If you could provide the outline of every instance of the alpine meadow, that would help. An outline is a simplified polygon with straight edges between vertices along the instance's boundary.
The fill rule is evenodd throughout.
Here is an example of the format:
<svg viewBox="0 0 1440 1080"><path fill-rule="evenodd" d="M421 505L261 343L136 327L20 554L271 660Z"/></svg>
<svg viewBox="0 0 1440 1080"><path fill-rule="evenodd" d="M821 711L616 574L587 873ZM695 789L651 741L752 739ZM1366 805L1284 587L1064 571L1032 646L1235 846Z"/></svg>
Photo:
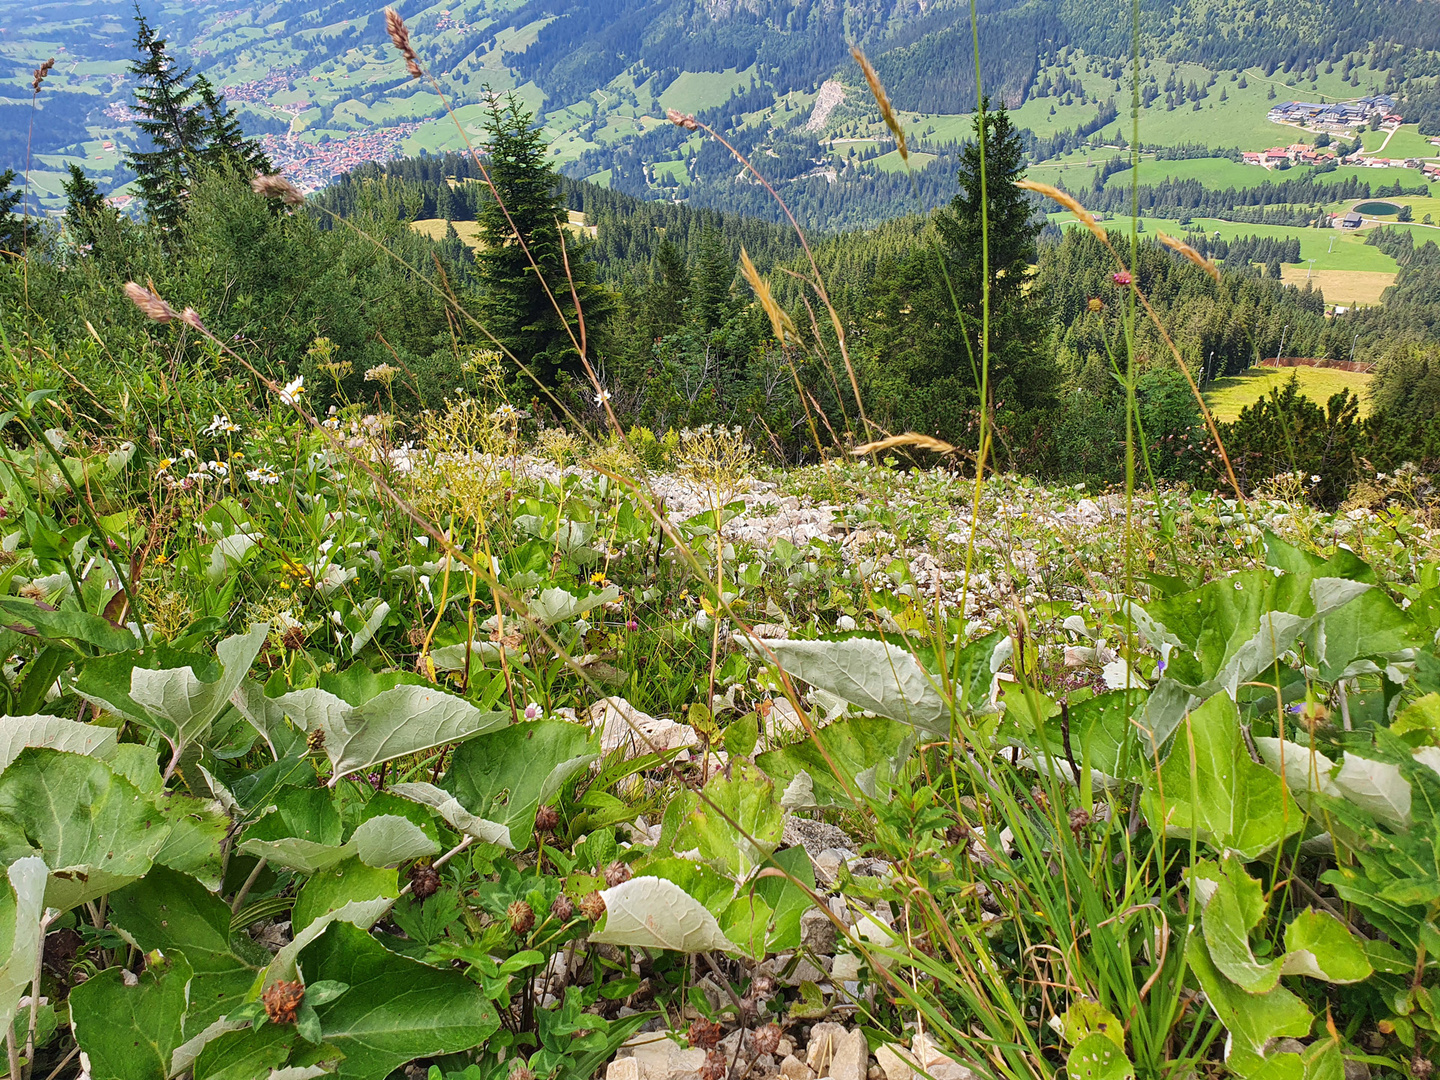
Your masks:
<svg viewBox="0 0 1440 1080"><path fill-rule="evenodd" d="M410 0L44 0L0 0L0 1021L12 1080L1440 1080L1440 70L1440 0Z"/></svg>

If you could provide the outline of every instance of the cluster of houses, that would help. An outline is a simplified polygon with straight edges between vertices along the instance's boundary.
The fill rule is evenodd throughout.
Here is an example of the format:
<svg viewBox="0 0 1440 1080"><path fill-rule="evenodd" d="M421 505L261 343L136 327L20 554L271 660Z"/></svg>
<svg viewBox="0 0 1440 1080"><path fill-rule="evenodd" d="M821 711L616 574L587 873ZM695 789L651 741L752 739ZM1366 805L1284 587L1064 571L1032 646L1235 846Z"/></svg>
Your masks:
<svg viewBox="0 0 1440 1080"><path fill-rule="evenodd" d="M1404 119L1393 111L1397 100L1390 94L1377 94L1350 102L1318 103L1291 101L1281 103L1269 111L1267 118L1272 122L1293 124L1325 130L1344 131L1361 127L1368 123L1372 116L1379 116L1382 123L1399 123Z"/></svg>
<svg viewBox="0 0 1440 1080"><path fill-rule="evenodd" d="M1328 147L1316 147L1303 143L1296 143L1286 147L1276 147L1257 152L1246 152L1242 154L1242 161L1247 164L1261 165L1267 168L1274 168L1282 164L1306 164L1313 165L1336 158L1336 152Z"/></svg>
<svg viewBox="0 0 1440 1080"><path fill-rule="evenodd" d="M296 137L267 135L261 139L262 147L277 170L285 173L304 192L314 192L342 174L370 161L385 161L401 155L403 141L420 127L420 122L408 121L389 126L351 134L342 139L333 139L323 143L312 143Z"/></svg>

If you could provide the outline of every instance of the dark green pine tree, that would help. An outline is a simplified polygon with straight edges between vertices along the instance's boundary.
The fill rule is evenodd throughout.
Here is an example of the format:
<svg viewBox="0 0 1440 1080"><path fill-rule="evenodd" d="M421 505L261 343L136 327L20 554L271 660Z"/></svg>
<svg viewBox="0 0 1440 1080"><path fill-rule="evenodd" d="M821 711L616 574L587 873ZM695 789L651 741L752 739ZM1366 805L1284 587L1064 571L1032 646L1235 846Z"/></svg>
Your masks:
<svg viewBox="0 0 1440 1080"><path fill-rule="evenodd" d="M92 247L97 239L98 227L106 215L112 215L116 212L106 204L98 188L77 163L69 162L68 167L70 179L62 182L67 201L65 223L75 244L80 247Z"/></svg>
<svg viewBox="0 0 1440 1080"><path fill-rule="evenodd" d="M0 253L19 256L23 245L23 221L12 214L13 209L22 201L23 192L11 189L17 175L12 168L0 172Z"/></svg>
<svg viewBox="0 0 1440 1080"><path fill-rule="evenodd" d="M735 276L735 265L726 249L718 229L708 223L702 230L696 254L691 293L696 320L704 331L711 332L723 325L733 311L732 288Z"/></svg>
<svg viewBox="0 0 1440 1080"><path fill-rule="evenodd" d="M652 281L647 291L645 315L651 339L678 332L686 318L686 308L690 295L690 276L688 267L682 253L673 241L665 238L656 248L651 267Z"/></svg>
<svg viewBox="0 0 1440 1080"><path fill-rule="evenodd" d="M163 228L172 229L179 225L186 196L205 143L207 119L202 104L195 101L197 86L189 81L191 69L181 69L166 47L166 40L158 36L136 6L137 35L135 43L139 58L128 68L141 82L135 92L136 123L151 148L127 153L126 162L137 173L137 184L147 215Z"/></svg>
<svg viewBox="0 0 1440 1080"><path fill-rule="evenodd" d="M609 308L608 297L598 284L583 239L562 231L569 215L559 193L559 180L546 155L546 146L532 115L512 92L500 97L487 89L488 171L501 201L487 200L478 214L481 295L479 305L485 327L542 381L553 387L562 373L582 370L576 345L582 337L574 299L578 296L588 335L593 335Z"/></svg>
<svg viewBox="0 0 1440 1080"><path fill-rule="evenodd" d="M203 75L196 79L195 87L204 117L204 144L199 153L201 164L210 169L229 169L247 180L259 173L272 173L274 168L258 142L245 136L236 113L228 108L223 96L217 94L209 80Z"/></svg>

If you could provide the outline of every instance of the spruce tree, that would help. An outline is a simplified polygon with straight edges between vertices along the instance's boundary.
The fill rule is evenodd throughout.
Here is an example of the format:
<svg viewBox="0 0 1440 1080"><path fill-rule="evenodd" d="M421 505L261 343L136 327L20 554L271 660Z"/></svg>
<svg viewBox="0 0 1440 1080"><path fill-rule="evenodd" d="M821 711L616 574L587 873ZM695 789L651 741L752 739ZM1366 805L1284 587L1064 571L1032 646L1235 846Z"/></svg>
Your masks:
<svg viewBox="0 0 1440 1080"><path fill-rule="evenodd" d="M569 215L559 194L559 179L545 154L547 149L532 115L513 92L500 97L487 90L488 169L500 201L490 198L478 213L482 320L487 329L544 383L554 386L561 373L581 370L576 345L581 336L575 301L577 296L588 333L593 333L608 307L606 295L594 280L594 267L585 256L586 242L572 234L561 234Z"/></svg>
<svg viewBox="0 0 1440 1080"><path fill-rule="evenodd" d="M258 173L271 173L273 166L257 141L246 137L235 112L229 109L222 95L217 95L210 81L203 75L196 79L195 85L204 119L204 144L199 153L202 164L210 169L229 169L248 180Z"/></svg>
<svg viewBox="0 0 1440 1080"><path fill-rule="evenodd" d="M0 253L19 255L23 244L23 221L12 215L13 208L21 202L23 195L21 191L11 189L17 175L13 169L7 169L0 173Z"/></svg>
<svg viewBox="0 0 1440 1080"><path fill-rule="evenodd" d="M113 215L114 211L106 204L98 188L78 164L71 161L68 165L70 179L62 182L67 201L65 222L76 245L82 247L92 246L97 240L97 227L105 214Z"/></svg>
<svg viewBox="0 0 1440 1080"><path fill-rule="evenodd" d="M185 200L204 141L206 122L202 104L195 101L197 86L189 81L191 68L182 69L136 6L137 34L135 44L139 57L128 69L141 81L135 92L136 125L152 146L147 150L137 150L126 155L127 164L137 173L137 185L148 217L163 228L172 229L179 225Z"/></svg>
<svg viewBox="0 0 1440 1080"><path fill-rule="evenodd" d="M707 224L701 232L692 280L691 294L696 320L707 333L718 329L730 315L732 303L731 290L735 276L735 265L725 247L719 231L715 226Z"/></svg>

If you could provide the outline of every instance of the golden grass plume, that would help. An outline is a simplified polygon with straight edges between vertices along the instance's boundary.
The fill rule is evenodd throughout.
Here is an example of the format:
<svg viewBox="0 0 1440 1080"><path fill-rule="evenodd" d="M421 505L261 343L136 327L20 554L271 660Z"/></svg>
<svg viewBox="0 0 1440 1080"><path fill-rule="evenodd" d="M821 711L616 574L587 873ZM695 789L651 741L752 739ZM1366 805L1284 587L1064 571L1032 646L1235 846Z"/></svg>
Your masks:
<svg viewBox="0 0 1440 1080"><path fill-rule="evenodd" d="M908 146L905 134L877 72L862 50L857 46L853 46L851 50L852 55L861 68L870 90L877 103L885 123L896 139L897 147L903 161L908 162Z"/></svg>
<svg viewBox="0 0 1440 1080"><path fill-rule="evenodd" d="M1159 241L1166 246L1176 251L1201 268L1218 283L1221 277L1219 269L1210 261L1189 245L1178 239L1161 232L1157 232Z"/></svg>
<svg viewBox="0 0 1440 1080"><path fill-rule="evenodd" d="M851 453L856 456L863 456L894 448L905 447L945 454L957 453L956 447L939 439L911 431L863 444L852 449Z"/></svg>
<svg viewBox="0 0 1440 1080"><path fill-rule="evenodd" d="M1045 196L1059 203L1072 213L1098 238L1104 241L1107 237L1091 213L1087 210L1070 194L1053 186L1026 179L1015 182L1017 187Z"/></svg>
<svg viewBox="0 0 1440 1080"><path fill-rule="evenodd" d="M801 339L797 329L790 316L773 297L769 285L758 273L746 251L742 246L741 255L741 266L743 274L770 320L774 334L783 347L791 341L797 342Z"/></svg>

